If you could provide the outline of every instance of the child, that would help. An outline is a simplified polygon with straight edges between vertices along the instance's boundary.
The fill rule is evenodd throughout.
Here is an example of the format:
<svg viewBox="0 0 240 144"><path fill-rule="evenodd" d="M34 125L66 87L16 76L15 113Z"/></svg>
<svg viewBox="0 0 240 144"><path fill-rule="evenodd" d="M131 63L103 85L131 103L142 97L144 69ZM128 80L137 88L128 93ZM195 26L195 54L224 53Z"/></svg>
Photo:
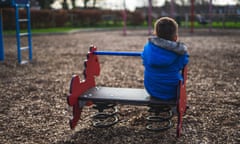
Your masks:
<svg viewBox="0 0 240 144"><path fill-rule="evenodd" d="M182 43L176 42L178 37L178 25L174 19L167 17L162 17L155 22L154 29L154 36L149 38L146 44L142 53L143 64L145 68L144 73L144 84L147 91L151 96L164 100L170 100L176 98L177 91L177 87L179 83L179 80L182 80L182 76L180 72L183 68L189 61L189 56L187 52L187 47Z"/></svg>

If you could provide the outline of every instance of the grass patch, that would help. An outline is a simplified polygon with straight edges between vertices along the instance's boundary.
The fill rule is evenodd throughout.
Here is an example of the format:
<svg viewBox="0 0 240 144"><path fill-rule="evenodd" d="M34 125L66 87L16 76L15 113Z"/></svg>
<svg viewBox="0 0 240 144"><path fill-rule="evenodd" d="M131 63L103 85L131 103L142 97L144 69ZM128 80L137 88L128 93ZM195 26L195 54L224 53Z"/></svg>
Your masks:
<svg viewBox="0 0 240 144"><path fill-rule="evenodd" d="M63 27L59 28L54 28L38 29L31 29L32 34L36 34L49 33L61 33L68 32L79 29L79 28ZM16 34L16 30L3 30L3 34L10 35L12 35ZM22 28L21 33L26 33L27 31L27 29L23 29Z"/></svg>
<svg viewBox="0 0 240 144"><path fill-rule="evenodd" d="M59 33L65 33L70 32L76 30L85 29L104 28L122 28L123 26L123 22L113 23L115 22L110 21L109 22L101 23L94 26L73 27L65 27L53 28L31 29L32 34L36 34ZM212 28L224 28L229 29L227 28L234 29L239 29L240 27L240 22L236 21L238 22L227 21L229 22L212 22ZM205 24L205 25L199 23L195 21L194 24L194 28L209 28L209 24ZM148 26L147 22L145 22L141 25L136 26L129 24L127 24L127 27L129 28L133 27L132 28L138 27L139 28L147 28ZM3 30L3 34L6 35L14 35L16 34L16 30ZM185 23L187 22L182 21L181 23L181 27L186 27L190 28L191 26L191 22ZM27 31L28 30L25 29L21 30L21 33L26 33Z"/></svg>
<svg viewBox="0 0 240 144"><path fill-rule="evenodd" d="M64 27L60 27L62 28L54 28L40 29L32 29L32 33L56 33L67 32L78 29L78 28Z"/></svg>
<svg viewBox="0 0 240 144"><path fill-rule="evenodd" d="M233 22L230 21L226 22L222 23L224 22L212 22L212 28L225 28L229 29L228 28L232 29L236 28L240 28L240 22ZM205 25L199 23L195 21L194 24L194 28L208 28L210 25L209 24L205 24ZM186 22L181 22L181 26L184 27L191 27L191 22L185 23Z"/></svg>

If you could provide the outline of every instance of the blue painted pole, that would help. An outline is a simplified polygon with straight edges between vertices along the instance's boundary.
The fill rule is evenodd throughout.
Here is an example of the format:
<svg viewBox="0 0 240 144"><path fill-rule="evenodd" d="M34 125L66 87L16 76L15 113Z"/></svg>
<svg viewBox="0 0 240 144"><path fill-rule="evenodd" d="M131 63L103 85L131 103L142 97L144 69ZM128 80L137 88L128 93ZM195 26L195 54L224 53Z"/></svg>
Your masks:
<svg viewBox="0 0 240 144"><path fill-rule="evenodd" d="M4 61L4 49L3 36L3 32L2 19L2 9L0 9L0 61Z"/></svg>
<svg viewBox="0 0 240 144"><path fill-rule="evenodd" d="M15 12L16 26L16 33L17 47L18 58L18 62L21 63L22 59L21 55L21 51L20 36L20 31L19 20L18 22L19 18L19 13L18 4L16 4L15 7Z"/></svg>
<svg viewBox="0 0 240 144"><path fill-rule="evenodd" d="M119 51L95 51L94 54L99 55L104 55L119 56L141 56L142 52L133 52Z"/></svg>
<svg viewBox="0 0 240 144"><path fill-rule="evenodd" d="M32 58L32 40L31 36L32 38L31 29L31 23L30 8L30 4L27 4L26 7L27 11L28 25L28 37L29 51L29 59L31 62Z"/></svg>

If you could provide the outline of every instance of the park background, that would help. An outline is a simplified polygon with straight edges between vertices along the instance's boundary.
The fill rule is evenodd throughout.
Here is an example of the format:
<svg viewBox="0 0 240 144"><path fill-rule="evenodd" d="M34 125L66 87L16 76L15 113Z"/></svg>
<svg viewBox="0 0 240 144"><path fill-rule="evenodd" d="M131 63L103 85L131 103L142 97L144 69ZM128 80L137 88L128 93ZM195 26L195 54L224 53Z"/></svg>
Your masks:
<svg viewBox="0 0 240 144"><path fill-rule="evenodd" d="M87 0L57 1L31 0L31 23L32 29L61 28L76 29L90 27L119 27L123 26L125 13L126 15L126 25L132 27L145 27L149 24L148 17L151 16L153 21L162 16L170 16L175 18L179 23L181 27L189 28L191 25L191 21L194 21L194 28L205 28L209 27L220 28L240 28L240 8L239 1L235 0L221 1L211 0L211 4L209 0L195 0L193 8L190 0L183 0L161 1L153 0L150 6L147 0L137 1L130 1L122 0L117 2L108 0L94 0L96 1ZM8 8L3 9L3 26L4 30L15 30L15 16L14 9ZM23 9L20 13L20 17L26 17L26 13ZM22 28L26 28L28 25L21 25ZM192 19L192 9L194 9L194 15ZM149 11L149 7L151 7L151 14Z"/></svg>

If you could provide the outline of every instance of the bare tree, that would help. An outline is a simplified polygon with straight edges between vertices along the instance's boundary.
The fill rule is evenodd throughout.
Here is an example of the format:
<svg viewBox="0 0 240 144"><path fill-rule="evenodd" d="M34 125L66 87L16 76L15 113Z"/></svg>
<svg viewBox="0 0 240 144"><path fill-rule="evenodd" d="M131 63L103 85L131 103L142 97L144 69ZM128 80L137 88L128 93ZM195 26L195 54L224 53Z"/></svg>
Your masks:
<svg viewBox="0 0 240 144"><path fill-rule="evenodd" d="M185 6L187 2L186 0L178 0L178 3L183 6Z"/></svg>
<svg viewBox="0 0 240 144"><path fill-rule="evenodd" d="M67 0L64 0L62 4L63 9L68 9Z"/></svg>
<svg viewBox="0 0 240 144"><path fill-rule="evenodd" d="M158 5L159 0L152 0L152 6L154 6ZM148 5L149 1L150 0L142 0L144 4L144 6Z"/></svg>
<svg viewBox="0 0 240 144"><path fill-rule="evenodd" d="M209 4L209 0L195 0L195 3L200 5L204 5Z"/></svg>
<svg viewBox="0 0 240 144"><path fill-rule="evenodd" d="M53 0L38 0L39 4L42 9L49 9L51 4L55 1Z"/></svg>
<svg viewBox="0 0 240 144"><path fill-rule="evenodd" d="M92 4L92 8L93 6L95 9L97 2L102 1L100 0L91 0ZM90 3L90 0L83 0L84 6L84 8L87 8L88 4L89 1Z"/></svg>
<svg viewBox="0 0 240 144"><path fill-rule="evenodd" d="M87 3L90 1L88 0L84 0L84 8L87 8Z"/></svg>
<svg viewBox="0 0 240 144"><path fill-rule="evenodd" d="M155 4L155 7L158 3L158 0L152 0L152 6L154 6Z"/></svg>
<svg viewBox="0 0 240 144"><path fill-rule="evenodd" d="M76 0L71 0L73 10L75 7L76 9Z"/></svg>
<svg viewBox="0 0 240 144"><path fill-rule="evenodd" d="M176 3L182 6L190 5L191 4L191 0L175 0L175 4Z"/></svg>
<svg viewBox="0 0 240 144"><path fill-rule="evenodd" d="M93 7L97 6L96 5L96 0L93 0Z"/></svg>

